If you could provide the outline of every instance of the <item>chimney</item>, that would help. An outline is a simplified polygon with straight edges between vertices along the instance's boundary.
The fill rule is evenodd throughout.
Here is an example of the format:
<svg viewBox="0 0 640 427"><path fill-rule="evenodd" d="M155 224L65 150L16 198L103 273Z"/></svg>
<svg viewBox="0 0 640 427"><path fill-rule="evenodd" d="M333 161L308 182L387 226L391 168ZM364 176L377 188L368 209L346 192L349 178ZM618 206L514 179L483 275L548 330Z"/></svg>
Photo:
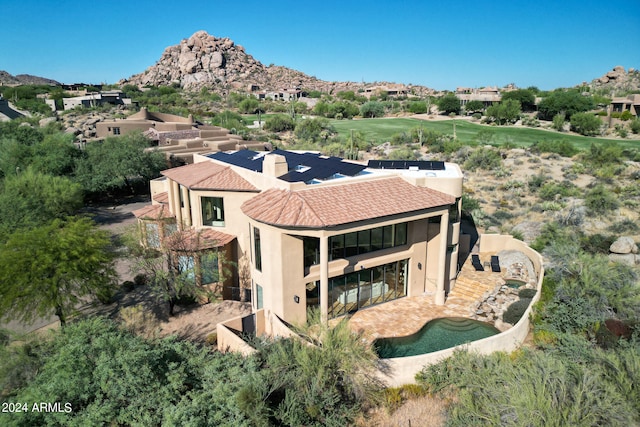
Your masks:
<svg viewBox="0 0 640 427"><path fill-rule="evenodd" d="M276 177L280 177L288 172L288 165L285 157L279 154L268 154L264 156L263 163L263 174L270 176Z"/></svg>

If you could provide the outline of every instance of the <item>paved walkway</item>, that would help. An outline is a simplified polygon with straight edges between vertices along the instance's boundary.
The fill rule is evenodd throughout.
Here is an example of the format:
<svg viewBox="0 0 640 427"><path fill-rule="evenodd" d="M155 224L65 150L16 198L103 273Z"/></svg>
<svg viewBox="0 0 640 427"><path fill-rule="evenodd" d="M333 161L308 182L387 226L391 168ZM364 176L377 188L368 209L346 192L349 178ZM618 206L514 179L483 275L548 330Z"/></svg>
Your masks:
<svg viewBox="0 0 640 427"><path fill-rule="evenodd" d="M349 322L350 328L359 333L363 333L366 339L372 341L380 337L408 336L416 332L427 322L436 318L447 317L465 317L470 318L479 303L505 283L503 277L503 273L494 273L487 269L482 272L478 272L473 269L470 258L463 266L459 275L456 286L446 299L445 305L439 306L434 303L434 294L427 294L402 298L383 304L360 310L351 316ZM489 259L491 254L479 254L482 260Z"/></svg>

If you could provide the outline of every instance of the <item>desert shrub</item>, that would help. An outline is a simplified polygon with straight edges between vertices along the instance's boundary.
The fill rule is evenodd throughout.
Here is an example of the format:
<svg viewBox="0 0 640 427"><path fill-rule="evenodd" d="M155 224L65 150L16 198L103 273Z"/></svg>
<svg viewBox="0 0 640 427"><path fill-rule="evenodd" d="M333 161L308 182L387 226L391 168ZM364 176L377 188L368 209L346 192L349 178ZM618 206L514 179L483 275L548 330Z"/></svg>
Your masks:
<svg viewBox="0 0 640 427"><path fill-rule="evenodd" d="M538 193L539 197L543 200L553 200L559 197L561 198L575 196L580 193L579 189L573 184L567 180L559 183L554 181L546 183L539 189Z"/></svg>
<svg viewBox="0 0 640 427"><path fill-rule="evenodd" d="M476 120L480 120L482 118L482 114L480 113L473 113L472 116L472 118Z"/></svg>
<svg viewBox="0 0 640 427"><path fill-rule="evenodd" d="M132 281L127 280L122 283L122 287L125 292L129 292L133 291L135 287L135 283Z"/></svg>
<svg viewBox="0 0 640 427"><path fill-rule="evenodd" d="M316 323L303 327L300 332L312 342L322 342L322 346L313 345L298 339L280 339L259 347L260 370L247 377L237 397L241 411L271 418L269 425L310 426L335 426L350 425L361 409L379 396L378 384L373 375L376 357L372 349L348 328L347 322L343 321L334 327Z"/></svg>
<svg viewBox="0 0 640 427"><path fill-rule="evenodd" d="M607 230L610 232L617 234L632 233L634 234L640 231L640 227L638 223L628 218L624 219L616 222L610 225ZM639 186L635 188L640 188Z"/></svg>
<svg viewBox="0 0 640 427"><path fill-rule="evenodd" d="M555 153L560 155L564 157L571 157L577 154L579 151L571 142L564 140L555 140L551 141L547 140L540 141L536 141L531 147L531 152L542 153Z"/></svg>
<svg viewBox="0 0 640 427"><path fill-rule="evenodd" d="M602 124L602 120L597 116L590 113L576 113L572 115L570 121L571 129L585 136L596 135L599 131Z"/></svg>
<svg viewBox="0 0 640 427"><path fill-rule="evenodd" d="M541 173L538 173L538 174L530 176L527 182L528 187L531 192L535 192L539 190L542 185L549 179L548 177Z"/></svg>
<svg viewBox="0 0 640 427"><path fill-rule="evenodd" d="M628 132L625 127L619 124L616 124L614 128L616 132L621 138L625 138L628 136Z"/></svg>
<svg viewBox="0 0 640 427"><path fill-rule="evenodd" d="M636 134L640 133L640 119L636 118L637 119L632 120L630 124L630 128L632 132L632 133Z"/></svg>
<svg viewBox="0 0 640 427"><path fill-rule="evenodd" d="M626 121L630 120L634 117L633 116L629 110L626 110L621 113L620 118L621 120Z"/></svg>
<svg viewBox="0 0 640 427"><path fill-rule="evenodd" d="M510 324L514 325L520 320L527 309L531 303L531 299L525 298L521 298L521 299L511 304L503 314L503 321Z"/></svg>
<svg viewBox="0 0 640 427"><path fill-rule="evenodd" d="M557 131L562 132L564 129L565 119L565 115L561 113L553 116L552 123L552 128L556 130Z"/></svg>
<svg viewBox="0 0 640 427"><path fill-rule="evenodd" d="M96 296L99 302L106 305L110 304L113 302L113 298L115 293L114 289L110 287L101 287L96 294Z"/></svg>
<svg viewBox="0 0 640 427"><path fill-rule="evenodd" d="M278 114L270 117L265 121L263 128L268 131L277 132L292 131L295 127L295 123L292 117L287 115L282 114Z"/></svg>
<svg viewBox="0 0 640 427"><path fill-rule="evenodd" d="M611 245L615 240L615 236L611 235L604 235L597 233L596 234L586 235L579 235L578 238L581 249L586 252L596 254L596 253L607 254L609 253L609 249Z"/></svg>
<svg viewBox="0 0 640 427"><path fill-rule="evenodd" d="M147 283L147 279L146 275L142 274L138 274L134 277L133 282L135 286L143 286Z"/></svg>
<svg viewBox="0 0 640 427"><path fill-rule="evenodd" d="M547 200L548 201L545 201L539 205L539 209L544 212L549 211L559 211L563 209L563 204L555 201L551 201Z"/></svg>
<svg viewBox="0 0 640 427"><path fill-rule="evenodd" d="M469 214L474 211L480 209L480 205L479 201L470 196L465 193L463 193L461 202L462 206L462 210L464 214L465 213Z"/></svg>
<svg viewBox="0 0 640 427"><path fill-rule="evenodd" d="M420 156L415 151L410 148L407 147L403 148L399 148L392 151L388 154L387 158L390 160L415 160Z"/></svg>
<svg viewBox="0 0 640 427"><path fill-rule="evenodd" d="M496 149L483 147L475 149L464 164L464 168L468 170L474 171L477 169L491 170L499 167L502 160L500 153Z"/></svg>
<svg viewBox="0 0 640 427"><path fill-rule="evenodd" d="M408 145L414 142L412 137L410 133L406 132L399 132L401 133L397 133L393 134L390 141L392 145Z"/></svg>
<svg viewBox="0 0 640 427"><path fill-rule="evenodd" d="M518 295L520 298L527 299L531 299L536 295L537 291L536 289L524 288L519 290Z"/></svg>
<svg viewBox="0 0 640 427"><path fill-rule="evenodd" d="M213 332L209 334L208 334L205 340L208 345L212 346L216 346L217 344L217 332Z"/></svg>
<svg viewBox="0 0 640 427"><path fill-rule="evenodd" d="M577 362L558 354L532 350L522 350L510 355L498 353L487 356L464 352L459 352L437 364L426 367L416 376L417 382L432 392L455 397L447 408L448 416L447 425L454 426L506 425L515 426L597 426L634 425L638 418L637 387L633 388L631 379L638 378L638 362L632 351L638 351L638 345L616 355L595 350L583 345L582 351L588 356L584 361ZM620 383L615 379L616 375L624 376L625 368L630 370L629 376Z"/></svg>
<svg viewBox="0 0 640 427"><path fill-rule="evenodd" d="M600 185L587 192L585 199L585 205L592 214L602 215L618 208L620 204L615 194L604 187L604 186Z"/></svg>

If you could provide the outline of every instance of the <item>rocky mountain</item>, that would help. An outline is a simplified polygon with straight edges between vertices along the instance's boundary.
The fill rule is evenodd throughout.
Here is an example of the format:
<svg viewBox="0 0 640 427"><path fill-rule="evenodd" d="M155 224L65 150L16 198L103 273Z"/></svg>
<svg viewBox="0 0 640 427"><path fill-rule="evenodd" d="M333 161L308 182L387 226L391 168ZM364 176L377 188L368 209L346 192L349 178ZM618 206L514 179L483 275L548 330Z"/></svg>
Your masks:
<svg viewBox="0 0 640 427"><path fill-rule="evenodd" d="M630 68L627 70L621 66L617 66L602 76L593 80L589 85L594 89L602 89L610 91L613 96L623 92L637 91L640 90L640 71Z"/></svg>
<svg viewBox="0 0 640 427"><path fill-rule="evenodd" d="M195 90L205 87L221 92L232 90L246 90L255 85L261 90L280 90L298 87L311 90L332 91L356 90L365 85L361 83L349 82L327 82L286 67L273 65L265 66L246 52L243 46L235 44L230 38L217 38L204 31L198 31L187 39L183 39L178 45L167 47L158 62L143 72L121 81L120 84L151 85L167 85L177 82L184 88Z"/></svg>
<svg viewBox="0 0 640 427"><path fill-rule="evenodd" d="M54 80L42 77L35 76L26 74L12 75L6 71L0 69L0 85L24 85L31 84L54 85L60 85L60 83Z"/></svg>

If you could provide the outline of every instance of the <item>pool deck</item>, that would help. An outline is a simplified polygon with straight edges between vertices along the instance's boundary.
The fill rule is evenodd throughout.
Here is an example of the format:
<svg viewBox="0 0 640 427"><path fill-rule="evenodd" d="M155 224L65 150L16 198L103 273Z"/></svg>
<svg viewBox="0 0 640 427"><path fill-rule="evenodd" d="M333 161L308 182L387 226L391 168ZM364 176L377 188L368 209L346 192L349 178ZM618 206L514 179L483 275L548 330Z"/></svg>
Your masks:
<svg viewBox="0 0 640 427"><path fill-rule="evenodd" d="M504 276L505 272L497 273L492 272L490 267L485 267L485 271L476 271L472 265L470 256L462 267L457 279L456 285L447 297L444 305L440 306L435 304L433 294L426 294L401 298L387 303L360 310L352 315L349 320L349 325L352 330L362 334L365 339L372 341L380 337L393 337L410 335L418 331L425 323L436 318L447 317L462 317L471 318L477 305L489 295L494 292L505 283ZM493 253L480 253L480 258L488 261Z"/></svg>

